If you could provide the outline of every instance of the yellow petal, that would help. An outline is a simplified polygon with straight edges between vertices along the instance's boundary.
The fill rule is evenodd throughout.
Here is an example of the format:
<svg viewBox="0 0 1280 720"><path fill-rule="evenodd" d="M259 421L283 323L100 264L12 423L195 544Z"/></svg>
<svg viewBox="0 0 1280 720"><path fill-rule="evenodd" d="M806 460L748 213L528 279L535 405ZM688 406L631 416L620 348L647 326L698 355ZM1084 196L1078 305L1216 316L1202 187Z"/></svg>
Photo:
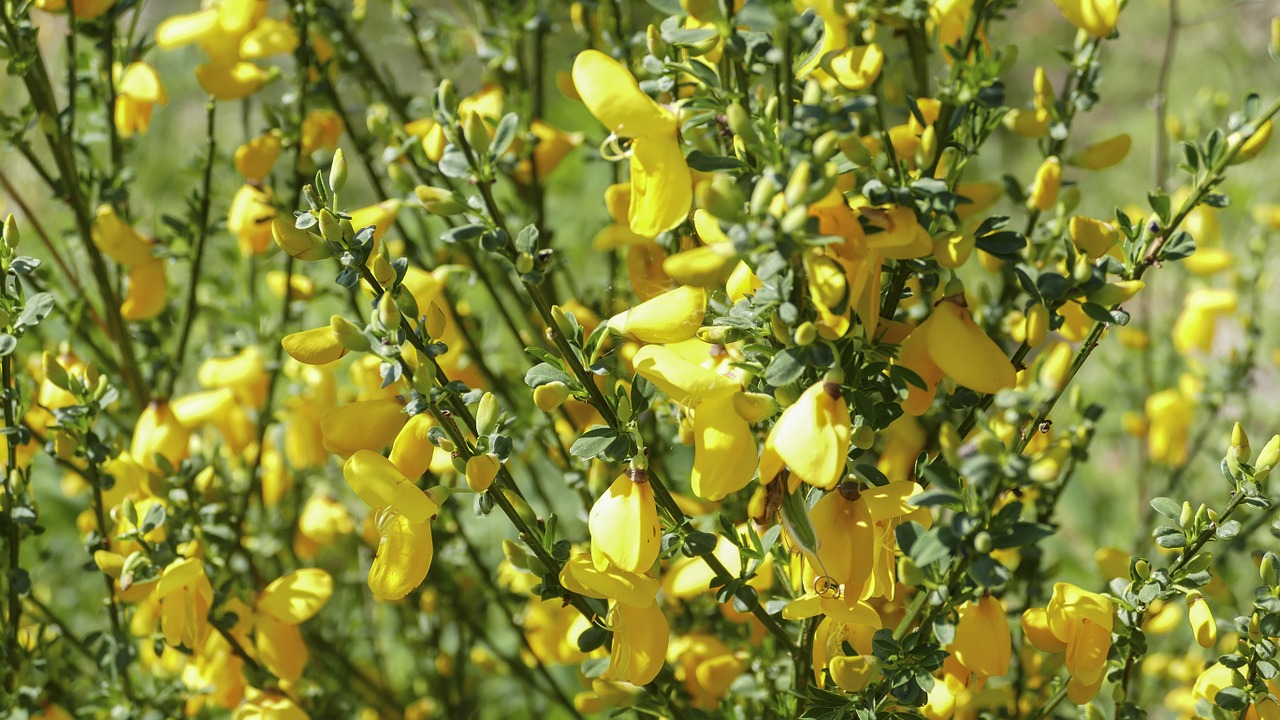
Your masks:
<svg viewBox="0 0 1280 720"><path fill-rule="evenodd" d="M429 469L435 453L435 445L430 441L428 432L433 423L428 413L420 413L409 418L394 440L389 459L408 479L420 478Z"/></svg>
<svg viewBox="0 0 1280 720"><path fill-rule="evenodd" d="M629 212L629 225L632 231L640 235L653 236L677 226L687 218L692 201L692 175L680 148L675 134L638 138L633 143L630 163L631 198Z"/></svg>
<svg viewBox="0 0 1280 720"><path fill-rule="evenodd" d="M334 585L332 576L326 571L316 568L305 568L297 570L274 581L264 589L258 599L256 606L259 611L266 613L283 622L295 625L306 621L315 615L327 602L332 594Z"/></svg>
<svg viewBox="0 0 1280 720"><path fill-rule="evenodd" d="M1043 652L1050 653L1059 653L1065 651L1066 643L1055 635L1049 627L1047 612L1042 608L1031 608L1023 612L1021 620L1022 629L1027 640L1035 647Z"/></svg>
<svg viewBox="0 0 1280 720"><path fill-rule="evenodd" d="M646 685L654 679L662 668L669 641L670 627L659 603L652 603L648 607L638 608L622 604L615 605L612 611L614 636L610 654L611 660L608 675L616 679L638 685Z"/></svg>
<svg viewBox="0 0 1280 720"><path fill-rule="evenodd" d="M255 645L260 660L272 674L284 681L295 681L300 678L308 658L308 652L298 627L294 624L282 621L270 615L261 615L255 621Z"/></svg>
<svg viewBox="0 0 1280 720"><path fill-rule="evenodd" d="M258 91L272 77L269 73L253 63L239 62L231 65L221 65L205 64L196 67L195 72L197 80L205 92L217 100L234 100L246 97Z"/></svg>
<svg viewBox="0 0 1280 720"><path fill-rule="evenodd" d="M309 365L324 365L337 360L347 354L347 348L343 346L329 325L286 335L281 342L284 349L296 361Z"/></svg>
<svg viewBox="0 0 1280 720"><path fill-rule="evenodd" d="M359 450L380 450L392 442L408 419L400 402L393 397L355 402L330 409L321 418L321 427L325 449L345 457Z"/></svg>
<svg viewBox="0 0 1280 720"><path fill-rule="evenodd" d="M1067 162L1074 166L1089 170L1099 170L1112 167L1123 161L1131 148L1131 136L1125 132L1116 136L1089 146L1069 157Z"/></svg>
<svg viewBox="0 0 1280 720"><path fill-rule="evenodd" d="M690 476L691 487L694 494L708 500L717 501L745 487L750 482L757 468L757 452L755 440L748 423L733 408L734 396L727 396L720 399L704 402L695 410L693 426L695 441L694 458Z"/></svg>
<svg viewBox="0 0 1280 720"><path fill-rule="evenodd" d="M951 302L942 302L937 305L929 321L929 329L926 337L929 354L939 369L962 385L977 392L990 394L1016 386L1016 372L1001 348L974 323L967 310Z"/></svg>
<svg viewBox="0 0 1280 720"><path fill-rule="evenodd" d="M767 443L796 476L812 485L828 490L834 488L843 475L850 443L851 423L849 412L838 385L819 382L807 389L797 401L783 412L769 436Z"/></svg>
<svg viewBox="0 0 1280 720"><path fill-rule="evenodd" d="M121 218L111 206L105 204L98 209L93 223L91 235L94 243L102 252L116 262L125 265L132 265L152 261L151 243Z"/></svg>
<svg viewBox="0 0 1280 720"><path fill-rule="evenodd" d="M414 523L401 514L393 514L381 523L381 537L368 577L368 586L376 598L389 601L399 600L421 584L429 570L433 556L433 543L430 523Z"/></svg>
<svg viewBox="0 0 1280 720"><path fill-rule="evenodd" d="M609 327L617 332L631 337L642 342L662 344L676 343L693 338L705 315L706 293L702 288L684 286L665 292L609 320Z"/></svg>
<svg viewBox="0 0 1280 720"><path fill-rule="evenodd" d="M595 50L586 50L575 58L572 72L574 84L583 101L594 116L611 132L623 137L638 138L661 135L668 136L674 141L676 130L676 120L673 114L656 103L644 93L630 71L608 55Z"/></svg>
<svg viewBox="0 0 1280 720"><path fill-rule="evenodd" d="M560 574L560 580L566 589L588 597L612 599L629 606L643 608L653 604L659 587L657 579L649 575L632 573L612 566L600 570L595 566L589 553L576 553L565 565Z"/></svg>
<svg viewBox="0 0 1280 720"><path fill-rule="evenodd" d="M688 407L694 407L703 402L729 398L741 388L737 382L707 367L692 362L665 345L646 345L636 352L632 361L636 374L652 383L673 401Z"/></svg>
<svg viewBox="0 0 1280 720"><path fill-rule="evenodd" d="M653 492L643 471L635 470L621 473L606 491L593 505L589 514L589 525L593 563L597 569L603 570L612 565L631 573L646 573L657 559L660 550L661 534ZM634 474L640 481L632 480Z"/></svg>
<svg viewBox="0 0 1280 720"><path fill-rule="evenodd" d="M128 279L128 286L121 307L121 315L126 320L135 322L154 318L164 310L166 302L167 280L166 261L159 257L152 257L131 267Z"/></svg>
<svg viewBox="0 0 1280 720"><path fill-rule="evenodd" d="M830 73L835 80L849 90L861 90L867 88L879 77L884 61L884 53L876 43L863 46L851 46L832 56L829 61Z"/></svg>
<svg viewBox="0 0 1280 720"><path fill-rule="evenodd" d="M423 524L440 509L421 489L407 479L387 458L369 450L359 450L348 459L343 468L343 474L348 483L361 499L374 508L390 507L416 524Z"/></svg>
<svg viewBox="0 0 1280 720"><path fill-rule="evenodd" d="M990 677L1004 676L1008 671L1011 659L1011 639L1003 605L999 599L989 596L985 596L975 601L970 601L960 607L954 641L951 647L951 651L956 660L973 672Z"/></svg>
<svg viewBox="0 0 1280 720"><path fill-rule="evenodd" d="M828 667L835 682L845 692L854 693L861 692L879 673L879 662L874 656L861 656L839 656L831 659Z"/></svg>
<svg viewBox="0 0 1280 720"><path fill-rule="evenodd" d="M218 11L214 9L207 9L195 13L173 16L166 19L157 26L154 36L157 46L165 50L171 50L203 39L213 32L218 31Z"/></svg>

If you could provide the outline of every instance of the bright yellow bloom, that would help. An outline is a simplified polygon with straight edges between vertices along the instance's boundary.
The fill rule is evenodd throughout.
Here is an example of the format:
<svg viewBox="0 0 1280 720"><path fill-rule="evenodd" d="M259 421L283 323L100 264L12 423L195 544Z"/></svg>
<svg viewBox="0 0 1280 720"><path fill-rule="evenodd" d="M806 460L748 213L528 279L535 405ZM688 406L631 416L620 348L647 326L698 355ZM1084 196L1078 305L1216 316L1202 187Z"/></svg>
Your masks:
<svg viewBox="0 0 1280 720"><path fill-rule="evenodd" d="M151 251L151 242L121 218L110 205L102 205L97 210L92 227L91 236L94 243L100 250L114 261L123 265L130 266L149 261L153 258Z"/></svg>
<svg viewBox="0 0 1280 720"><path fill-rule="evenodd" d="M276 216L276 211L271 202L271 193L269 188L245 184L237 191L228 210L227 229L236 237L240 251L244 256L259 255L265 253L272 243L271 228L272 221Z"/></svg>
<svg viewBox="0 0 1280 720"><path fill-rule="evenodd" d="M1211 610L1203 595L1197 591L1192 591L1185 596L1188 607L1188 617L1197 643L1203 648L1211 648L1215 645L1218 635L1217 625Z"/></svg>
<svg viewBox="0 0 1280 720"><path fill-rule="evenodd" d="M958 620L951 651L956 660L974 673L990 677L1000 677L1008 672L1011 660L1011 646L1010 632L1003 604L998 598L985 595L977 600L964 603L958 610Z"/></svg>
<svg viewBox="0 0 1280 720"><path fill-rule="evenodd" d="M692 175L681 151L678 138L678 122L675 115L645 94L629 70L602 52L588 49L575 57L573 77L577 91L590 111L609 131L622 138L630 138L631 195L629 221L632 232L651 237L679 225L687 216L692 200Z"/></svg>
<svg viewBox="0 0 1280 720"><path fill-rule="evenodd" d="M606 676L637 685L646 685L654 679L662 667L669 643L670 626L658 602L642 608L611 602L609 616L614 633L610 653L611 662Z"/></svg>
<svg viewBox="0 0 1280 720"><path fill-rule="evenodd" d="M394 398L381 398L356 402L334 408L326 412L320 419L325 450L346 457L359 450L379 451L391 443L409 418L403 412L403 404Z"/></svg>
<svg viewBox="0 0 1280 720"><path fill-rule="evenodd" d="M126 320L135 322L155 318L164 310L166 302L167 283L166 260L160 257L151 257L130 267L126 292L121 305L121 315Z"/></svg>
<svg viewBox="0 0 1280 720"><path fill-rule="evenodd" d="M1123 161L1128 154L1132 143L1131 136L1125 132L1106 140L1093 144L1070 156L1067 161L1071 165L1089 170L1100 170L1112 167Z"/></svg>
<svg viewBox="0 0 1280 720"><path fill-rule="evenodd" d="M613 566L632 573L645 573L656 561L660 550L661 532L652 488L649 484L647 470L634 468L619 475L606 491L592 506L589 515L592 560L598 571Z"/></svg>
<svg viewBox="0 0 1280 720"><path fill-rule="evenodd" d="M1169 388L1150 395L1145 402L1145 410L1149 426L1148 431L1149 450L1153 460L1177 468L1187 462L1190 429L1193 419L1194 406L1191 398L1178 388Z"/></svg>
<svg viewBox="0 0 1280 720"><path fill-rule="evenodd" d="M232 716L233 720L309 720L309 715L296 705L287 697L275 690L261 691L250 689L243 704L238 707Z"/></svg>
<svg viewBox="0 0 1280 720"><path fill-rule="evenodd" d="M1055 583L1052 597L1046 609L1030 609L1023 613L1022 624L1027 639L1041 651L1050 653L1065 652L1065 664L1072 677L1068 685L1068 694L1074 703L1083 704L1089 701L1096 693L1103 678L1107 656L1110 648L1114 609L1109 599L1067 583Z"/></svg>
<svg viewBox="0 0 1280 720"><path fill-rule="evenodd" d="M1095 38L1104 38L1111 34L1115 27L1118 17L1119 9L1117 0L1054 0L1064 17L1073 25Z"/></svg>
<svg viewBox="0 0 1280 720"><path fill-rule="evenodd" d="M211 357L202 362L197 375L201 385L210 388L229 388L233 390L238 403L248 407L261 407L265 401L268 378L265 362L257 345L249 345L234 355L226 357Z"/></svg>
<svg viewBox="0 0 1280 720"><path fill-rule="evenodd" d="M1027 204L1029 208L1041 211L1048 211L1052 209L1057 201L1061 185L1061 163L1055 155L1045 159L1036 171L1033 182L1028 194Z"/></svg>
<svg viewBox="0 0 1280 720"><path fill-rule="evenodd" d="M692 633L678 636L670 645L667 652L667 660L675 665L675 679L682 683L690 694L692 707L710 710L714 709L736 679L747 668L747 659L734 654L723 642L713 635L705 633Z"/></svg>
<svg viewBox="0 0 1280 720"><path fill-rule="evenodd" d="M204 64L196 67L195 72L197 80L205 92L217 100L225 101L242 99L258 91L273 77L272 73L252 63L246 62L240 62L229 65Z"/></svg>
<svg viewBox="0 0 1280 720"><path fill-rule="evenodd" d="M411 479L420 478L430 467L435 454L435 446L429 439L428 431L433 424L430 414L420 413L409 418L393 441L389 459L406 477Z"/></svg>
<svg viewBox="0 0 1280 720"><path fill-rule="evenodd" d="M157 104L167 104L168 98L164 86L154 68L145 62L133 62L123 70L117 83L117 97L114 109L114 122L121 136L128 137L138 133L145 134L150 124L153 108Z"/></svg>
<svg viewBox="0 0 1280 720"><path fill-rule="evenodd" d="M260 182L266 178L281 153L283 143L279 131L273 131L254 138L238 147L234 155L234 160L237 171L247 180Z"/></svg>
<svg viewBox="0 0 1280 720"><path fill-rule="evenodd" d="M734 401L742 395L739 383L697 361L698 353L708 360L710 346L695 339L673 346L647 345L638 351L632 361L637 374L653 383L672 400L685 407L692 417L695 449L690 481L694 495L710 500L719 500L745 487L756 471L756 443L748 422L736 409ZM683 356L680 350L692 349L691 357Z"/></svg>
<svg viewBox="0 0 1280 720"><path fill-rule="evenodd" d="M838 381L823 380L808 388L795 403L783 411L766 440L760 461L760 480L765 484L772 482L785 465L793 474L792 487L801 480L822 489L832 490L844 475L852 431L850 414Z"/></svg>
<svg viewBox="0 0 1280 720"><path fill-rule="evenodd" d="M312 567L295 571L274 581L261 592L255 605L257 613L254 619L255 643L259 659L268 670L281 680L294 681L300 677L308 657L307 649L297 626L314 616L327 602L333 591L333 579L326 571Z"/></svg>
<svg viewBox="0 0 1280 720"><path fill-rule="evenodd" d="M647 343L665 344L682 342L693 337L704 318L707 293L701 288L684 286L663 293L611 318L607 326L616 333Z"/></svg>
<svg viewBox="0 0 1280 720"><path fill-rule="evenodd" d="M336 361L345 355L349 350L341 343L329 324L320 327L289 334L282 338L281 344L289 356L302 363L310 365L323 365Z"/></svg>
<svg viewBox="0 0 1280 720"><path fill-rule="evenodd" d="M434 554L429 520L439 512L439 506L399 470L389 459L369 450L359 450L350 457L343 468L344 477L352 488L365 502L378 511L376 522L380 540L368 579L370 589L376 597L386 600L399 600L422 583L429 569Z"/></svg>
<svg viewBox="0 0 1280 720"><path fill-rule="evenodd" d="M1228 289L1196 289L1184 296L1184 307L1173 328L1173 337L1174 345L1180 353L1187 355L1196 351L1207 352L1213 349L1217 325L1220 319L1232 316L1236 312L1238 301L1235 291Z"/></svg>
<svg viewBox="0 0 1280 720"><path fill-rule="evenodd" d="M96 19L106 13L115 4L115 0L72 0L72 9L77 19L86 20ZM34 4L36 8L51 13L64 11L66 7L66 0L36 0Z"/></svg>
<svg viewBox="0 0 1280 720"><path fill-rule="evenodd" d="M212 601L213 593L202 563L198 558L186 558L174 562L165 568L156 587L156 594L161 606L160 617L161 627L167 643L172 646L183 645L190 648L202 647L209 630L207 618Z"/></svg>
<svg viewBox="0 0 1280 720"><path fill-rule="evenodd" d="M360 498L373 508L389 507L415 523L424 523L440 509L418 486L411 481L386 457L368 450L359 450L349 457L342 470L347 482Z"/></svg>
<svg viewBox="0 0 1280 720"><path fill-rule="evenodd" d="M304 155L309 156L318 150L323 149L331 152L336 150L340 139L345 128L341 117L335 111L326 109L317 109L309 112L303 122L301 130L301 149ZM362 226L353 220L353 225L358 228Z"/></svg>
<svg viewBox="0 0 1280 720"><path fill-rule="evenodd" d="M190 431L178 422L167 400L152 400L141 414L135 426L130 452L131 456L150 471L158 471L154 458L158 455L163 457L171 466L176 467L188 456Z"/></svg>

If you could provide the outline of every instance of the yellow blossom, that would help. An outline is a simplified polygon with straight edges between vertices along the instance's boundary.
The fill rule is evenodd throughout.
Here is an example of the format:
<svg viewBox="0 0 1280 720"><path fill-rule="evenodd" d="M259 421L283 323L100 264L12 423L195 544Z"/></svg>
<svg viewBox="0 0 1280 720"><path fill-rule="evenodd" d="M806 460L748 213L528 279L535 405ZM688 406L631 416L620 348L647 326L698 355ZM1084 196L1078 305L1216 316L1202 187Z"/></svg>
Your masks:
<svg viewBox="0 0 1280 720"><path fill-rule="evenodd" d="M134 62L127 66L121 74L117 84L117 96L114 112L114 121L121 137L130 137L135 134L145 134L149 127L154 106L167 104L168 96L158 74L153 67L144 62Z"/></svg>

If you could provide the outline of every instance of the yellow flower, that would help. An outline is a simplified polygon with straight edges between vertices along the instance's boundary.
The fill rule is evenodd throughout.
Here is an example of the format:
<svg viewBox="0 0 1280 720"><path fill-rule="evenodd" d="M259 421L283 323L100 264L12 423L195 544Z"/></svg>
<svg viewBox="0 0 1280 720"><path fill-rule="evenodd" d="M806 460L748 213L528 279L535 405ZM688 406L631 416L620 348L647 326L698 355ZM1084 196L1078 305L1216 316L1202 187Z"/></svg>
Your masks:
<svg viewBox="0 0 1280 720"><path fill-rule="evenodd" d="M1109 223L1082 216L1076 216L1071 218L1068 225L1071 240L1079 250L1084 252L1091 261L1096 260L1106 254L1115 245L1117 237L1115 228Z"/></svg>
<svg viewBox="0 0 1280 720"><path fill-rule="evenodd" d="M1184 307L1173 328L1173 339L1175 348L1184 355L1197 351L1207 352L1212 350L1218 321L1235 313L1238 302L1236 293L1229 289L1196 289L1184 296Z"/></svg>
<svg viewBox="0 0 1280 720"><path fill-rule="evenodd" d="M281 152L283 143L280 133L276 130L251 139L237 148L234 155L234 160L237 171L248 181L263 181L270 172Z"/></svg>
<svg viewBox="0 0 1280 720"><path fill-rule="evenodd" d="M310 111L302 123L301 134L301 149L304 155L309 156L318 150L324 149L332 152L336 149L344 129L344 125L340 115L333 110L320 109ZM353 220L353 226L358 227L362 226Z"/></svg>
<svg viewBox="0 0 1280 720"><path fill-rule="evenodd" d="M150 257L130 267L126 292L121 305L121 315L126 320L135 322L155 318L164 310L166 302L167 281L166 262L164 258Z"/></svg>
<svg viewBox="0 0 1280 720"><path fill-rule="evenodd" d="M760 480L765 484L772 482L785 465L793 474L792 486L801 480L824 490L833 489L844 475L852 431L850 414L842 393L839 380L831 376L808 388L796 402L783 412L766 440L760 461Z"/></svg>
<svg viewBox="0 0 1280 720"><path fill-rule="evenodd" d="M115 209L109 205L103 205L98 208L92 225L91 236L94 243L100 250L114 261L123 265L130 266L152 260L151 242L139 233L116 213Z"/></svg>
<svg viewBox="0 0 1280 720"><path fill-rule="evenodd" d="M1216 643L1218 634L1217 625L1210 607L1202 594L1197 591L1192 591L1185 596L1188 607L1188 617L1197 643L1203 648L1212 648Z"/></svg>
<svg viewBox="0 0 1280 720"><path fill-rule="evenodd" d="M145 134L149 127L154 105L168 103L168 98L164 86L154 68L145 62L134 62L125 68L117 83L117 98L114 110L114 121L121 137L129 137L137 133Z"/></svg>
<svg viewBox="0 0 1280 720"><path fill-rule="evenodd" d="M420 413L409 418L394 440L389 457L390 461L409 479L420 478L430 467L435 454L435 446L429 439L428 432L433 423L430 414Z"/></svg>
<svg viewBox="0 0 1280 720"><path fill-rule="evenodd" d="M1148 443L1152 459L1173 467L1179 467L1187 462L1189 436L1194 409L1192 400L1178 388L1169 388L1150 395L1145 402L1145 410L1148 422Z"/></svg>
<svg viewBox="0 0 1280 720"><path fill-rule="evenodd" d="M591 113L615 135L632 140L630 149L631 193L629 223L635 233L651 237L679 225L687 216L692 200L692 175L680 149L677 117L644 93L629 70L602 52L589 49L576 56L572 72L576 89Z"/></svg>
<svg viewBox="0 0 1280 720"><path fill-rule="evenodd" d="M599 571L611 566L633 573L645 573L656 561L660 550L661 532L652 488L649 484L647 470L632 468L618 476L602 496L598 498L591 508L588 519L593 563Z"/></svg>
<svg viewBox="0 0 1280 720"><path fill-rule="evenodd" d="M711 710L716 708L721 697L725 695L734 681L747 667L746 658L735 655L719 638L707 633L680 634L667 650L667 660L675 665L675 677L690 694L692 707Z"/></svg>
<svg viewBox="0 0 1280 720"><path fill-rule="evenodd" d="M257 613L254 620L255 646L262 664L281 680L295 681L300 677L308 657L307 649L297 626L314 616L327 602L333 591L333 579L325 570L309 568L297 570L272 582L260 594L255 605Z"/></svg>
<svg viewBox="0 0 1280 720"><path fill-rule="evenodd" d="M1104 38L1110 35L1114 29L1118 18L1119 9L1117 0L1054 0L1063 16L1073 25L1095 38Z"/></svg>
<svg viewBox="0 0 1280 720"><path fill-rule="evenodd" d="M1048 211L1052 209L1057 201L1061 185L1061 163L1055 155L1044 160L1035 173L1034 179L1028 195L1027 206L1032 209L1042 211Z"/></svg>
<svg viewBox="0 0 1280 720"><path fill-rule="evenodd" d="M1107 656L1110 648L1114 609L1110 600L1101 595L1084 590L1068 583L1059 582L1054 585L1053 596L1045 609L1030 608L1022 615L1022 625L1027 639L1041 651L1050 653L1065 652L1065 664L1071 676L1068 686L1068 695L1075 704L1085 704L1095 695L1103 679Z"/></svg>
<svg viewBox="0 0 1280 720"><path fill-rule="evenodd" d="M244 703L240 705L232 716L233 720L309 720L309 715L296 705L286 696L275 690L260 691L252 688L247 695Z"/></svg>
<svg viewBox="0 0 1280 720"><path fill-rule="evenodd" d="M323 365L336 361L345 355L348 350L341 343L329 324L320 327L289 334L282 338L281 344L290 357L302 363L310 365Z"/></svg>
<svg viewBox="0 0 1280 720"><path fill-rule="evenodd" d="M293 544L299 556L305 559L314 558L321 547L334 543L343 535L351 534L355 529L354 521L347 507L325 492L312 494L304 505L299 516L297 534Z"/></svg>
<svg viewBox="0 0 1280 720"><path fill-rule="evenodd" d="M167 643L172 646L182 645L191 648L202 647L209 630L207 618L212 601L213 593L202 563L198 558L186 558L174 562L165 568L156 587L156 596L160 603L160 624Z"/></svg>
<svg viewBox="0 0 1280 720"><path fill-rule="evenodd" d="M403 413L403 404L394 398L382 398L354 402L331 409L322 416L321 425L325 450L346 457L359 450L379 450L391 444L409 418Z"/></svg>
<svg viewBox="0 0 1280 720"><path fill-rule="evenodd" d="M692 338L703 321L706 304L706 291L701 288L683 286L663 293L611 318L608 323L609 329L619 334L647 343L667 344L680 342Z"/></svg>
<svg viewBox="0 0 1280 720"><path fill-rule="evenodd" d="M1004 606L999 599L986 595L977 600L964 603L958 610L958 619L951 651L956 660L974 673L990 677L1003 676L1008 672L1011 660L1011 638Z"/></svg>
<svg viewBox="0 0 1280 720"><path fill-rule="evenodd" d="M175 467L188 456L190 431L179 423L167 400L159 399L151 401L141 414L135 426L130 452L131 456L150 471L158 471L154 458L158 455L163 457L171 466Z"/></svg>
<svg viewBox="0 0 1280 720"><path fill-rule="evenodd" d="M72 0L72 6L76 19L89 20L95 19L104 14L115 4L115 0ZM66 8L66 0L36 0L35 7L46 12L63 12Z"/></svg>
<svg viewBox="0 0 1280 720"><path fill-rule="evenodd" d="M390 601L399 600L422 583L429 569L433 556L433 549L430 520L439 510L439 506L409 479L388 459L372 451L360 450L353 454L344 465L343 474L348 483L361 499L377 510L376 524L379 535L379 544L368 578L368 584L375 597Z"/></svg>
<svg viewBox="0 0 1280 720"><path fill-rule="evenodd" d="M214 64L205 64L196 67L195 72L197 80L204 91L217 100L227 101L245 98L261 89L273 76L271 72L267 71L255 64L247 62L238 62L230 65Z"/></svg>
<svg viewBox="0 0 1280 720"><path fill-rule="evenodd" d="M1132 143L1130 134L1123 133L1106 140L1093 144L1070 156L1067 161L1071 165L1090 170L1099 170L1112 167L1123 161L1129 152Z"/></svg>
<svg viewBox="0 0 1280 720"><path fill-rule="evenodd" d="M708 500L719 500L745 487L756 471L756 444L748 422L735 410L735 402L742 394L739 383L696 361L698 356L709 359L710 346L695 339L673 346L647 345L638 351L632 361L637 375L651 381L672 400L684 406L692 417L695 448L690 480L694 494ZM681 353L690 349L689 357Z"/></svg>
<svg viewBox="0 0 1280 720"><path fill-rule="evenodd" d="M228 210L227 229L236 236L240 252L246 256L264 254L272 242L271 226L277 212L271 202L272 195L269 188L245 184L237 191Z"/></svg>
<svg viewBox="0 0 1280 720"><path fill-rule="evenodd" d="M234 355L226 357L211 357L202 362L197 375L199 382L204 386L210 388L229 388L234 391L238 403L248 407L261 407L265 401L267 386L269 382L265 362L258 347L250 344Z"/></svg>
<svg viewBox="0 0 1280 720"><path fill-rule="evenodd" d="M608 677L637 685L646 685L654 679L662 668L669 642L670 626L658 602L639 608L611 601L609 615L613 632L613 638L610 653L611 662L607 673Z"/></svg>

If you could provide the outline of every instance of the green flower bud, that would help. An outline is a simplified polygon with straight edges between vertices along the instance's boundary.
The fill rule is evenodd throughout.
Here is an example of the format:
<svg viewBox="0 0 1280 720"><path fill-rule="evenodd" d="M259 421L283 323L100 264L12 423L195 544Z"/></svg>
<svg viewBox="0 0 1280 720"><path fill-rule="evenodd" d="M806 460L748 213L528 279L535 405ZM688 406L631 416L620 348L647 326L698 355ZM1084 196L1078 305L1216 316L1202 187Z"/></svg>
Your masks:
<svg viewBox="0 0 1280 720"><path fill-rule="evenodd" d="M1134 564L1134 571L1138 579L1145 580L1149 579L1151 576L1151 567L1149 562L1144 559L1137 559Z"/></svg>
<svg viewBox="0 0 1280 720"><path fill-rule="evenodd" d="M8 213L3 225L3 243L11 250L15 250L18 246L21 238L17 223L12 213Z"/></svg>
<svg viewBox="0 0 1280 720"><path fill-rule="evenodd" d="M457 200L451 191L431 186L421 185L416 187L414 192L427 211L438 216L450 216L462 213L466 210L466 206Z"/></svg>
<svg viewBox="0 0 1280 720"><path fill-rule="evenodd" d="M486 436L492 433L497 429L500 413L500 409L496 398L491 392L485 392L480 400L476 414L477 433L481 436Z"/></svg>
<svg viewBox="0 0 1280 720"><path fill-rule="evenodd" d="M447 325L447 319L443 311L437 303L432 301L428 307L425 318L425 328L429 338L434 339L439 339L445 332Z"/></svg>
<svg viewBox="0 0 1280 720"><path fill-rule="evenodd" d="M339 148L335 153L332 160L328 178L328 186L331 192L336 194L342 191L345 186L348 175L348 168L343 151Z"/></svg>
<svg viewBox="0 0 1280 720"><path fill-rule="evenodd" d="M812 181L813 167L811 162L804 160L793 171L784 192L784 197L787 208L794 208L804 203L807 199L809 185Z"/></svg>
<svg viewBox="0 0 1280 720"><path fill-rule="evenodd" d="M833 157L840 149L838 134L835 130L830 130L821 135L813 142L812 153L816 162L825 163Z"/></svg>
<svg viewBox="0 0 1280 720"><path fill-rule="evenodd" d="M1261 450L1256 461L1254 479L1257 483L1265 481L1280 460L1280 435L1274 435Z"/></svg>
<svg viewBox="0 0 1280 720"><path fill-rule="evenodd" d="M379 300L375 311L377 323L383 328L389 332L396 330L400 326L401 320L401 315L399 309L394 302L385 293Z"/></svg>
<svg viewBox="0 0 1280 720"><path fill-rule="evenodd" d="M470 111L463 117L463 136L467 144L477 153L481 153L487 149L490 137L488 127L478 112Z"/></svg>
<svg viewBox="0 0 1280 720"><path fill-rule="evenodd" d="M339 222L337 217L326 208L322 208L317 212L318 223L322 237L329 242L337 244L342 244L343 238L343 229Z"/></svg>
<svg viewBox="0 0 1280 720"><path fill-rule="evenodd" d="M805 321L796 328L794 335L794 341L797 346L803 347L812 344L817 338L817 329L813 322L809 321Z"/></svg>
<svg viewBox="0 0 1280 720"><path fill-rule="evenodd" d="M1280 584L1280 560L1275 553L1269 551L1264 554L1260 563L1259 571L1262 581L1273 588Z"/></svg>
<svg viewBox="0 0 1280 720"><path fill-rule="evenodd" d="M716 218L728 221L735 221L741 218L743 206L746 200L742 191L731 176L724 174L716 174L709 183L700 183L696 191L698 207L702 208Z"/></svg>
<svg viewBox="0 0 1280 720"><path fill-rule="evenodd" d="M756 130L746 109L739 103L735 101L726 108L726 119L729 129L749 148L756 146L760 143L760 137Z"/></svg>
<svg viewBox="0 0 1280 720"><path fill-rule="evenodd" d="M368 352L371 347L370 342L361 329L342 316L334 314L331 318L330 324L332 330L342 345L350 351L359 352Z"/></svg>
<svg viewBox="0 0 1280 720"><path fill-rule="evenodd" d="M977 552L984 555L990 553L993 548L993 541L992 536L985 530L977 533L974 538L974 547Z"/></svg>
<svg viewBox="0 0 1280 720"><path fill-rule="evenodd" d="M1184 500L1179 517L1179 525L1185 530L1190 528L1194 518L1194 513L1189 502Z"/></svg>
<svg viewBox="0 0 1280 720"><path fill-rule="evenodd" d="M774 173L765 173L757 182L751 197L749 209L751 215L757 217L762 216L767 212L774 197L781 188Z"/></svg>

